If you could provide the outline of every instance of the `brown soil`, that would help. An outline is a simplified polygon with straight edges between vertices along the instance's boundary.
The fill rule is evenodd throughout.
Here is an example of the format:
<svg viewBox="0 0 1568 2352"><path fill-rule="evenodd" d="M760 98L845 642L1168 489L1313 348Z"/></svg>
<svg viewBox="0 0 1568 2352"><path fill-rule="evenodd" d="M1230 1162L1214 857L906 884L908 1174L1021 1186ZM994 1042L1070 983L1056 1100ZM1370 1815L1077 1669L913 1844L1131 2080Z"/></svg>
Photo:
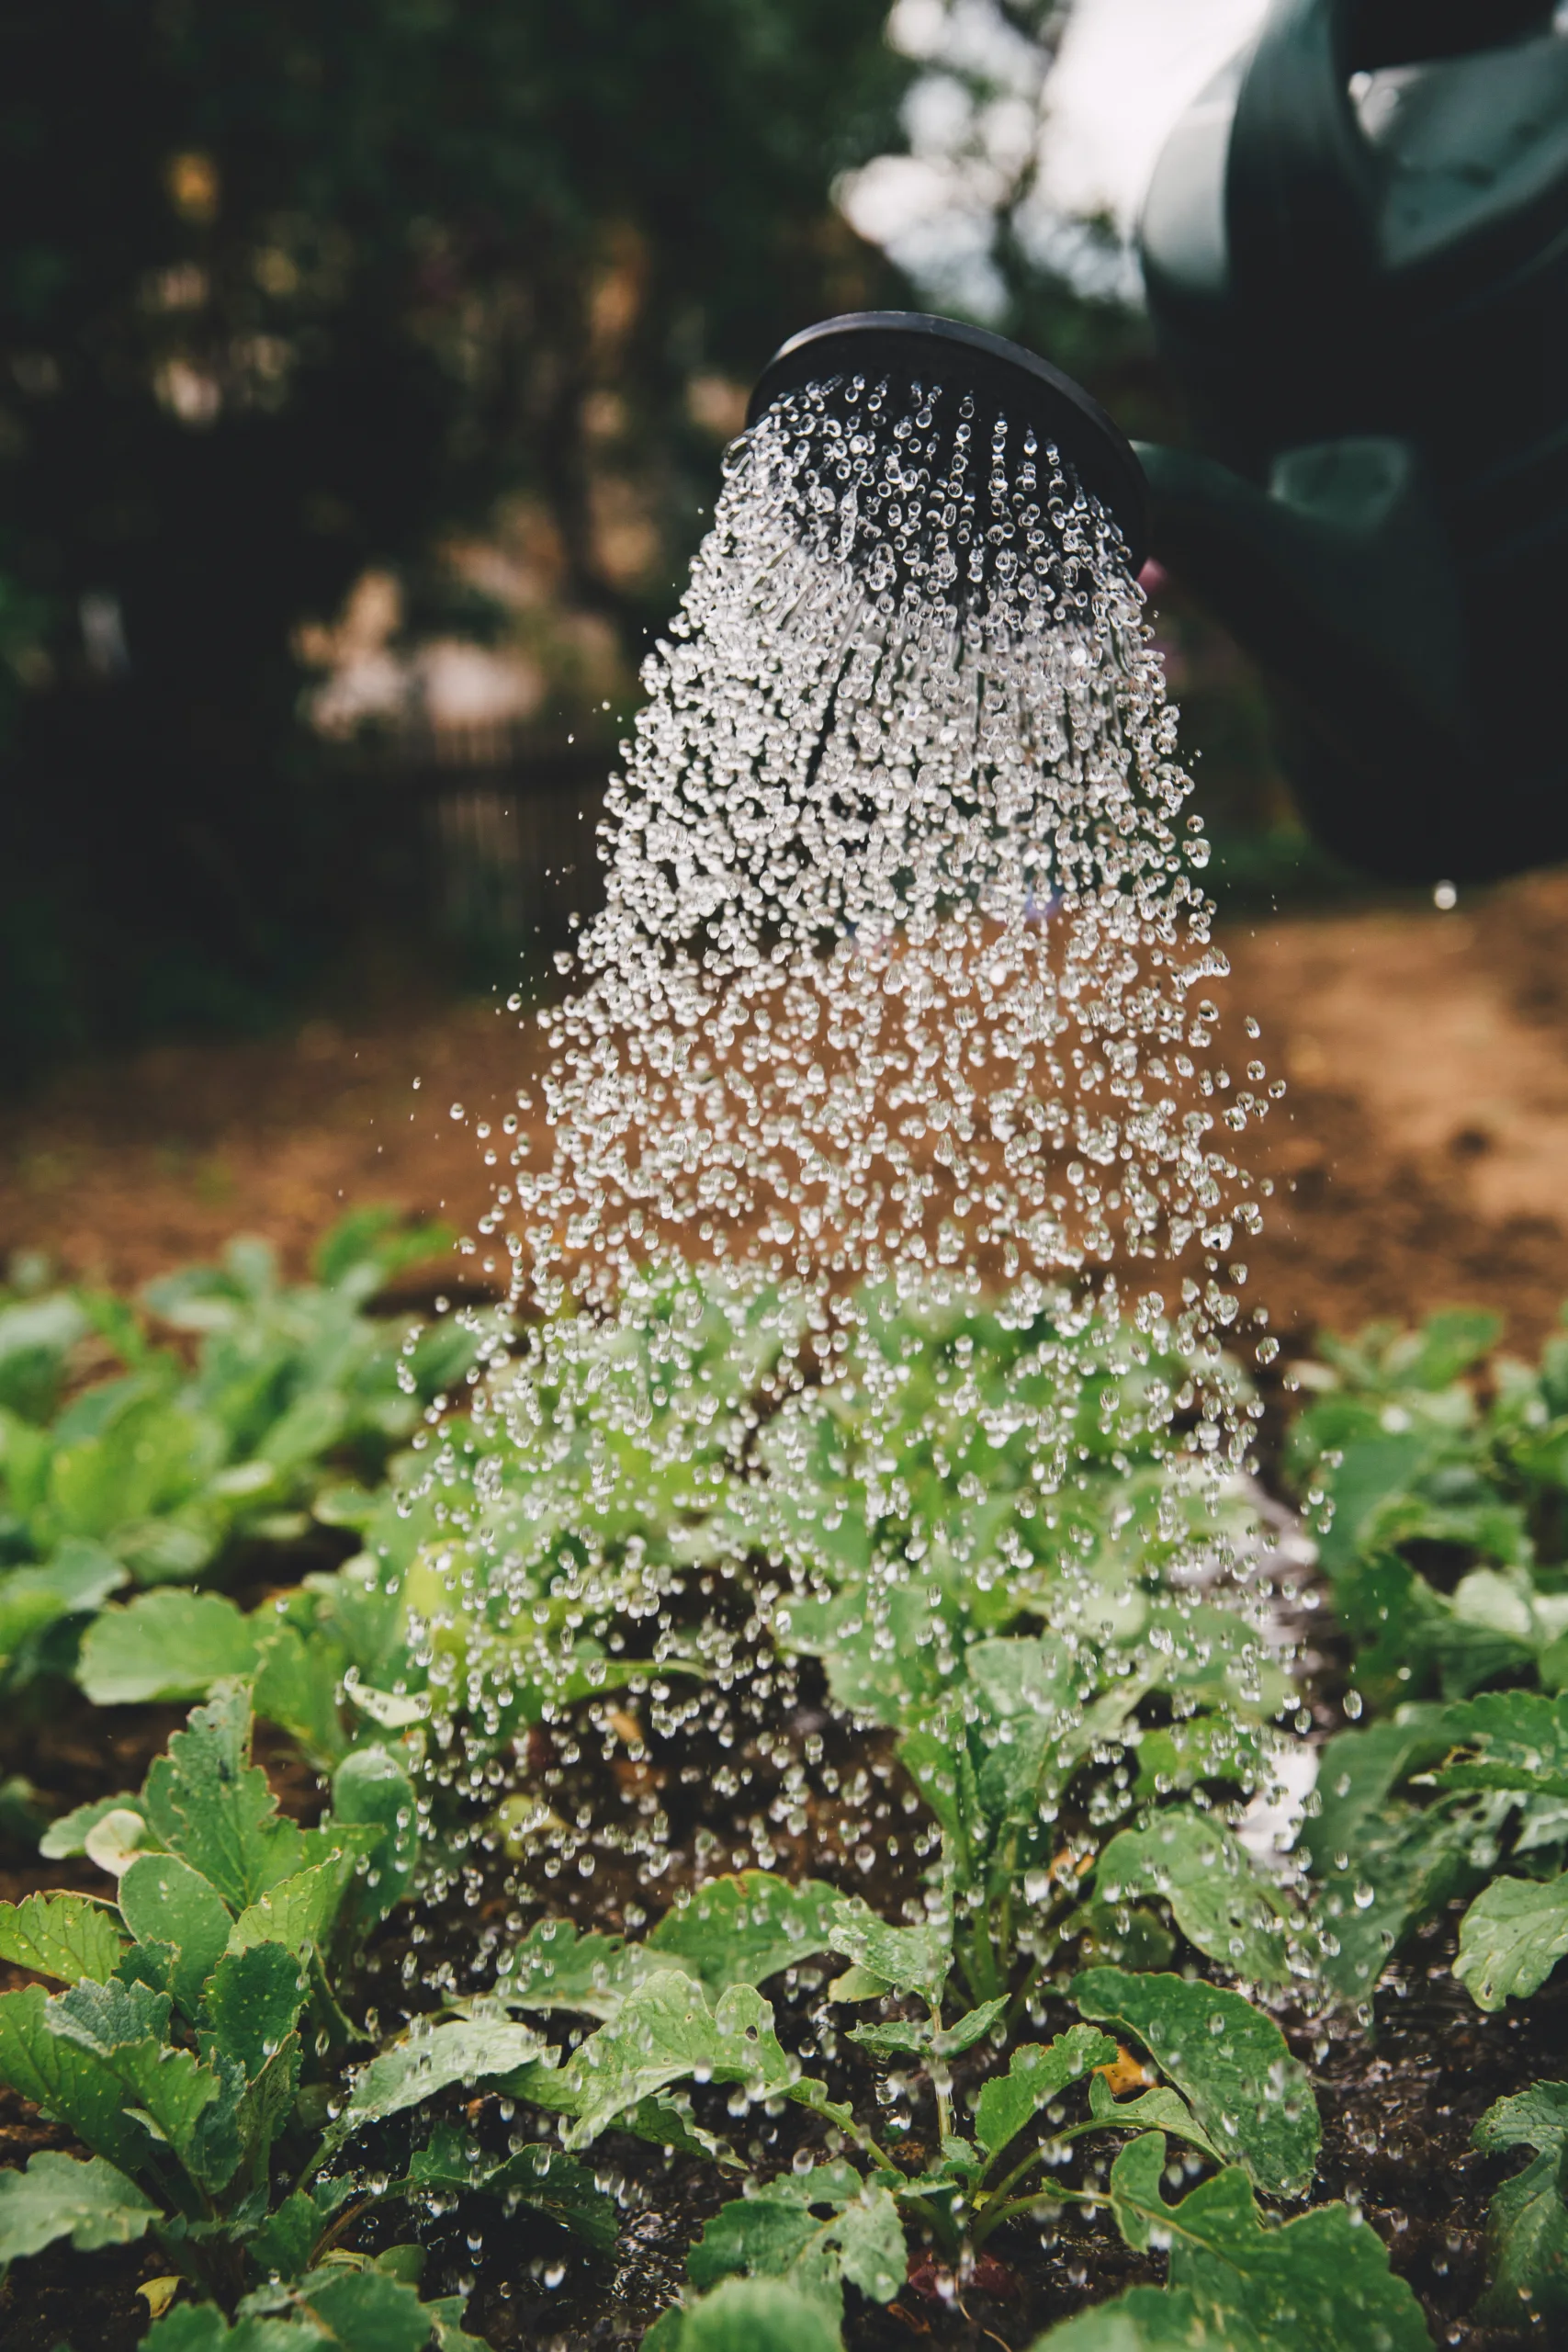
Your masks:
<svg viewBox="0 0 1568 2352"><path fill-rule="evenodd" d="M1235 967L1226 1007L1230 1054L1243 1060L1242 1015L1261 1021L1260 1053L1290 1090L1253 1144L1254 1164L1276 1180L1275 1211L1251 1258L1250 1290L1281 1334L1302 1342L1320 1327L1352 1328L1371 1316L1406 1317L1455 1300L1491 1305L1506 1315L1514 1348L1537 1346L1568 1290L1568 877L1551 874L1479 894L1450 913L1411 903L1230 923L1224 934ZM41 1248L67 1271L130 1283L215 1250L237 1229L268 1233L298 1270L315 1238L348 1204L386 1197L469 1228L489 1200L475 1123L502 1114L538 1065L534 1037L495 999L343 1023L310 1022L290 1039L160 1049L118 1065L73 1070L37 1098L0 1109L0 1252ZM482 1261L469 1258L449 1271L482 1277Z"/></svg>

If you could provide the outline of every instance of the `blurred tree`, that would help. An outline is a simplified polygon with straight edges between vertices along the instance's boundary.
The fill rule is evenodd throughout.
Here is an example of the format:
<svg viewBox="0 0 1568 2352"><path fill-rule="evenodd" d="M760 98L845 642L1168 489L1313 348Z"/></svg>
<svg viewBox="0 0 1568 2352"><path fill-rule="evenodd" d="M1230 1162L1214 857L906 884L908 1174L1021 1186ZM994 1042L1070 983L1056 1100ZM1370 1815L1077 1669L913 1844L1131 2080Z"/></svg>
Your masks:
<svg viewBox="0 0 1568 2352"><path fill-rule="evenodd" d="M530 492L554 519L567 597L610 618L628 649L667 600L712 480L726 378L746 379L782 335L812 315L875 299L888 273L831 209L834 175L889 142L908 68L882 41L885 0L344 0L326 9L297 0L59 0L0 17L0 666L20 686L7 725L0 838L0 1051L14 1067L81 1043L262 1009L321 952L356 887L355 860L299 721L299 624L333 614L367 563L412 568L456 526L479 525L503 491ZM640 566L606 560L603 490L630 481L655 526Z"/></svg>

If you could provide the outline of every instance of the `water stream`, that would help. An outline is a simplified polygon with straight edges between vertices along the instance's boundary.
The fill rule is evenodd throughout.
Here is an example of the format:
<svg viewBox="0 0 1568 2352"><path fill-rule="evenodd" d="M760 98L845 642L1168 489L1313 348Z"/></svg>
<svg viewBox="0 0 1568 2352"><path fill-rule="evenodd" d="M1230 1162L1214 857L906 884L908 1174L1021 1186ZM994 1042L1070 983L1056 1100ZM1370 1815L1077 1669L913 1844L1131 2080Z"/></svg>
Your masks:
<svg viewBox="0 0 1568 2352"><path fill-rule="evenodd" d="M580 936L565 1000L540 1012L549 1051L541 1102L522 1095L486 1236L503 1235L527 1350L482 1391L476 1420L515 1506L465 1525L492 1621L552 1642L703 1664L710 1690L743 1689L754 1721L784 1706L786 1653L843 1645L851 1580L859 1665L834 1667L839 1701L890 1721L889 1679L923 1648L938 1686L961 1642L1010 1616L984 1597L999 1585L1072 1643L1121 1644L1131 1673L1140 1643L1162 1640L1145 1587L1154 1545L1167 1594L1237 1589L1258 1547L1234 1501L1254 1427L1243 1360L1273 1345L1244 1306L1247 1244L1262 1214L1242 1145L1269 1091L1247 1038L1226 1058L1213 992L1226 972L1199 876L1206 854L1156 652L1116 527L1031 435L953 396L840 379L781 400L729 453L723 492L675 622L645 666L646 698L602 828L607 904ZM671 1601L682 1576L752 1558L773 1577L742 1638L721 1608L699 1625ZM654 1724L687 1721L696 1703L678 1681L653 1685Z"/></svg>

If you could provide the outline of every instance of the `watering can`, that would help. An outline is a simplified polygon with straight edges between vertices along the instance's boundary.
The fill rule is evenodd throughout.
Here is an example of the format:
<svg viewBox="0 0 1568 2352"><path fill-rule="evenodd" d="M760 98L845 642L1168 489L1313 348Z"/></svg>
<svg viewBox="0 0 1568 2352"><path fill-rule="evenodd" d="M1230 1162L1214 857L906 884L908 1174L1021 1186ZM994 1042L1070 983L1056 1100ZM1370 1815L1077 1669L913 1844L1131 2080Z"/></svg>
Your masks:
<svg viewBox="0 0 1568 2352"><path fill-rule="evenodd" d="M1559 707L1568 554L1568 41L1548 0L1275 0L1254 45L1211 83L1177 126L1154 175L1141 232L1145 285L1163 345L1190 399L1197 450L1129 445L1096 403L1046 362L983 330L916 313L858 313L807 328L775 355L752 394L751 421L784 391L846 371L946 385L1040 429L1116 518L1135 564L1145 548L1198 592L1260 663L1271 685L1285 763L1305 817L1324 842L1363 868L1404 879L1476 878L1568 856L1568 730Z"/></svg>
<svg viewBox="0 0 1568 2352"><path fill-rule="evenodd" d="M1160 342L1188 400L1198 452L1144 447L1153 554L1199 594L1262 666L1273 693L1286 768L1307 821L1326 843L1363 868L1404 878L1478 877L1568 856L1568 735L1561 707L1568 549L1568 30L1555 29L1551 0L1273 0L1256 41L1213 81L1178 123L1154 173L1140 232L1145 280Z"/></svg>

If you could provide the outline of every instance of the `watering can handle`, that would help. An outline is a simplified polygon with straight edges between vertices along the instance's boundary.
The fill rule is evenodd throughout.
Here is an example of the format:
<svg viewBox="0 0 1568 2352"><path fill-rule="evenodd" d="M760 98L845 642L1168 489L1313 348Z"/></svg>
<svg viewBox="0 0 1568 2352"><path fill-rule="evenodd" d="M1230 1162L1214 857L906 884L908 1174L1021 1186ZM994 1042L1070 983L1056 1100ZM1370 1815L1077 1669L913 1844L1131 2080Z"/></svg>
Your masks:
<svg viewBox="0 0 1568 2352"><path fill-rule="evenodd" d="M1236 98L1228 153L1225 196L1227 237L1233 288L1252 305L1292 312L1303 326L1317 311L1343 319L1347 294L1370 279L1376 263L1376 221L1382 175L1348 92L1359 0L1275 0L1260 29Z"/></svg>
<svg viewBox="0 0 1568 2352"><path fill-rule="evenodd" d="M1227 161L1226 220L1233 288L1250 303L1288 314L1309 332L1315 315L1337 319L1343 334L1347 300L1359 288L1370 293L1378 274L1378 217L1385 167L1364 133L1348 85L1356 70L1482 50L1550 25L1552 0L1273 0L1246 69L1235 105Z"/></svg>

